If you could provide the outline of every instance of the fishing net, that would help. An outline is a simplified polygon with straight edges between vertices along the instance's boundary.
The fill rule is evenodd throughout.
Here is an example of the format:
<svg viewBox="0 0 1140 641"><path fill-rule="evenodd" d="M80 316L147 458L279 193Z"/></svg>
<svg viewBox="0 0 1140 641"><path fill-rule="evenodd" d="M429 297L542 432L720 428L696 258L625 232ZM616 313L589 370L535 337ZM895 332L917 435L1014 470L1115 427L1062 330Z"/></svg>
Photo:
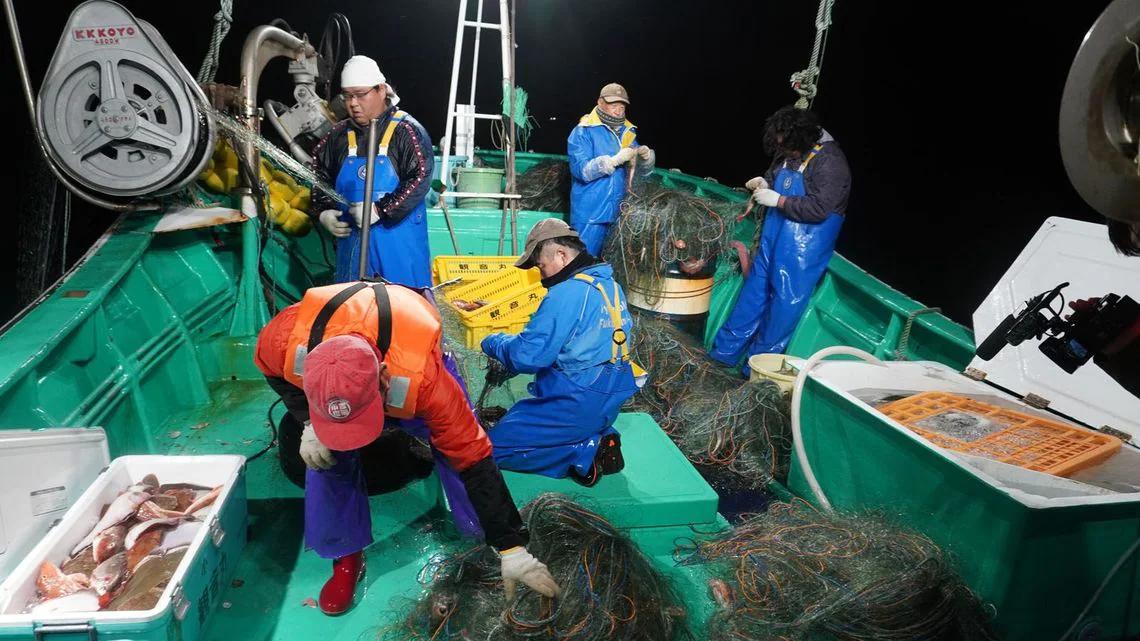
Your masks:
<svg viewBox="0 0 1140 641"><path fill-rule="evenodd" d="M569 214L570 209L571 176L568 163L560 160L542 160L517 177L516 190L521 197L520 208L524 210Z"/></svg>
<svg viewBox="0 0 1140 641"><path fill-rule="evenodd" d="M662 280L668 275L692 276L711 275L715 269L715 261L729 249L736 216L743 211L743 204L699 197L693 194L664 187L654 182L645 182L630 190L620 207L620 216L612 226L603 250L603 258L613 266L615 277L629 293L634 292L651 305L659 301L663 290Z"/></svg>
<svg viewBox="0 0 1140 641"><path fill-rule="evenodd" d="M548 599L520 585L514 601L506 603L497 553L485 545L428 564L421 573L421 581L431 585L427 594L413 605L400 627L385 631L381 637L387 641L404 640L437 641L546 639L564 641L602 641L606 640L665 641L687 635L684 624L685 612L669 584L634 544L603 518L559 494L543 494L521 511L531 536L527 549L546 564L563 591L557 600Z"/></svg>
<svg viewBox="0 0 1140 641"><path fill-rule="evenodd" d="M693 464L729 470L752 487L761 487L786 473L791 443L789 402L774 383L767 381L750 382L741 380L736 372L724 368L707 356L703 346L667 321L644 314L636 314L632 352L634 359L649 375L647 385L634 397L635 406L651 414Z"/></svg>
<svg viewBox="0 0 1140 641"><path fill-rule="evenodd" d="M724 536L680 545L676 554L682 564L714 563L724 578L709 580L710 593L720 608L710 621L708 638L713 641L838 639L844 641L965 641L994 639L981 603L955 573L945 553L926 537L892 526L885 518L875 515L843 516L823 514L803 501L772 504L766 513L749 517Z"/></svg>
<svg viewBox="0 0 1140 641"><path fill-rule="evenodd" d="M488 429L498 422L517 399L509 385L501 385L484 391L486 375L489 367L489 360L479 347L467 347L464 339L466 331L457 310L448 298L445 290L443 294L436 294L437 306L440 312L443 337L443 350L454 358L478 417L484 428Z"/></svg>

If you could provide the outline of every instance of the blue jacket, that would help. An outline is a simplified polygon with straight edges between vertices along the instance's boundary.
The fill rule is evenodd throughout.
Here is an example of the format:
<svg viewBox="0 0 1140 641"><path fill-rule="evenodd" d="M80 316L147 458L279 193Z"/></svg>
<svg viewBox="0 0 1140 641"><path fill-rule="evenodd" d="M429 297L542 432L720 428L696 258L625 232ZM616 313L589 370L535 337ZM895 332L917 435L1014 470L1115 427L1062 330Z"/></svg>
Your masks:
<svg viewBox="0 0 1140 641"><path fill-rule="evenodd" d="M614 155L623 147L638 147L636 127L627 120L616 134L600 120L595 109L580 119L580 123L572 131L568 139L568 151L570 171L572 176L570 224L576 228L585 224L611 223L616 219L620 202L624 198L628 164L620 166L607 175L600 161L601 157ZM637 170L639 175L647 175L654 170L655 160L652 156L648 162L638 161Z"/></svg>
<svg viewBox="0 0 1140 641"><path fill-rule="evenodd" d="M493 334L483 340L481 346L486 354L500 361L513 373L535 373L547 368L557 368L572 378L579 373L586 379L589 371L610 361L613 354L613 325L601 295L594 285L572 277L551 287L523 331L519 335ZM584 268L578 272L592 277L610 293L614 288L612 267L604 262ZM619 287L622 322L628 341L632 345L632 320L629 314L624 294Z"/></svg>

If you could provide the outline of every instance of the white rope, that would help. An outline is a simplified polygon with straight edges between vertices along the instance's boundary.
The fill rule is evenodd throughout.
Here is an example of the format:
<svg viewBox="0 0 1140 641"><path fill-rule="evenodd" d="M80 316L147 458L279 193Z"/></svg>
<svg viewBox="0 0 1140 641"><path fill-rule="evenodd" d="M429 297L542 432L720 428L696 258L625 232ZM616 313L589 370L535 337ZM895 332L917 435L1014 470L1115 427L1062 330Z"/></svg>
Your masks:
<svg viewBox="0 0 1140 641"><path fill-rule="evenodd" d="M213 82L218 68L221 45L229 31L233 22L232 13L233 0L220 0L220 9L214 16L214 27L208 51L197 76L197 82L202 83Z"/></svg>
<svg viewBox="0 0 1140 641"><path fill-rule="evenodd" d="M831 13L835 0L820 0L815 23L816 33L811 59L808 67L792 74L790 79L793 90L801 96L794 106L801 109L806 109L810 107L818 91L819 79L822 73L823 59L826 48L827 37L831 23Z"/></svg>

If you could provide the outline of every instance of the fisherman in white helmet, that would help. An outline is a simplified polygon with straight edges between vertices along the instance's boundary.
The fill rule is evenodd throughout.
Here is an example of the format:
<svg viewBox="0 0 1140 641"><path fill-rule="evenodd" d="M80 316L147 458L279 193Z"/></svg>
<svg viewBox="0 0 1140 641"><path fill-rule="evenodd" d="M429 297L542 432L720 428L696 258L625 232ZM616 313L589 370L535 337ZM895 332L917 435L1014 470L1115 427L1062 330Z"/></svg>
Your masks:
<svg viewBox="0 0 1140 641"><path fill-rule="evenodd" d="M310 212L336 240L336 283L359 279L360 232L365 213L371 217L366 278L381 277L391 282L413 287L431 287L425 196L430 188L434 159L431 140L421 124L404 111L396 109L400 99L373 59L358 54L346 62L341 73L341 90L349 117L336 125L314 148L313 168L321 180L335 185L336 190L349 204L344 205L314 190ZM374 171L373 194L365 199L365 177L367 157L367 133L371 119L378 119L379 146Z"/></svg>

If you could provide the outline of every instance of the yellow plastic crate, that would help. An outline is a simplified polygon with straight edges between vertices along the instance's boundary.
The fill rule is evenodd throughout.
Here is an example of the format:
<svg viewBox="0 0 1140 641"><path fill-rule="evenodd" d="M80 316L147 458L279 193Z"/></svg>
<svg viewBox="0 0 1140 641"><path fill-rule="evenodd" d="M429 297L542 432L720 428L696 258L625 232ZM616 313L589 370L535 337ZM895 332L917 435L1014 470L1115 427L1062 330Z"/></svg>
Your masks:
<svg viewBox="0 0 1140 641"><path fill-rule="evenodd" d="M519 271L513 266L518 256L477 256L455 255L441 255L432 260L432 274L433 284L437 285L458 278L462 280L452 287L465 285L485 277L502 273L506 270L512 270Z"/></svg>
<svg viewBox="0 0 1140 641"><path fill-rule="evenodd" d="M546 290L541 284L541 276L537 268L522 270L513 267L509 270L452 288L445 295L448 304L458 300L469 302L486 301L486 305L470 312L455 308L465 331L464 342L467 347L475 349L486 336L495 333L520 333L545 296Z"/></svg>

